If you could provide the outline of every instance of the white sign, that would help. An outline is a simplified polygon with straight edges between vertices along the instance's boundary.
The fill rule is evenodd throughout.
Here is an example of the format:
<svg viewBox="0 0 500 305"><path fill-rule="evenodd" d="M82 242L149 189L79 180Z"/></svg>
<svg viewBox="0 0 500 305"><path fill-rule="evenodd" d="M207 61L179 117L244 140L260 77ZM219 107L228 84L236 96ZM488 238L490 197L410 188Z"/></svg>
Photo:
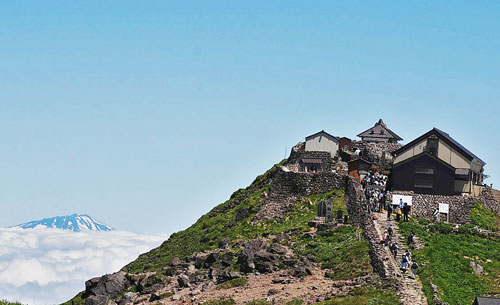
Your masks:
<svg viewBox="0 0 500 305"><path fill-rule="evenodd" d="M448 214L449 212L449 204L443 203L438 203L439 205L439 213L444 213Z"/></svg>
<svg viewBox="0 0 500 305"><path fill-rule="evenodd" d="M404 206L404 203L406 203L410 206L412 206L412 196L403 195L399 195L393 194L392 197L392 205L399 205L400 203L400 199L402 199Z"/></svg>

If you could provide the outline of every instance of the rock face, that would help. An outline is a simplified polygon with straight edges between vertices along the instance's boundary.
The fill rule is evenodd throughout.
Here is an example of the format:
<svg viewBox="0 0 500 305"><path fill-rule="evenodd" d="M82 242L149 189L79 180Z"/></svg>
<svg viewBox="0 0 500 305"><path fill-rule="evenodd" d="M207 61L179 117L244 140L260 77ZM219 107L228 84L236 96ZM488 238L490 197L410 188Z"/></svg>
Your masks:
<svg viewBox="0 0 500 305"><path fill-rule="evenodd" d="M116 273L102 276L101 278L95 278L90 280L86 282L86 289L85 294L89 296L103 296L111 298L115 298L121 295L130 285L129 281L127 280L125 272L118 272ZM95 300L103 298L95 298Z"/></svg>

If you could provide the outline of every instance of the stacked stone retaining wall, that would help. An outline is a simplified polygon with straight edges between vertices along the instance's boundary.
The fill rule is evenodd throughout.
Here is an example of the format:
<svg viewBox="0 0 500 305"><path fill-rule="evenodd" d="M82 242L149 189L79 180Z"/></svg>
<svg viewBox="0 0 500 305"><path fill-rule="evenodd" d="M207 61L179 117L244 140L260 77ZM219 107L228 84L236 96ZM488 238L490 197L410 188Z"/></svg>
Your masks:
<svg viewBox="0 0 500 305"><path fill-rule="evenodd" d="M411 216L420 217L430 221L434 220L434 214L438 208L438 203L445 203L449 205L449 223L464 224L470 222L470 209L475 200L469 197L459 196L427 195L423 194L415 194L412 192L393 192L395 193L388 192L386 202L392 202L392 195L403 195L412 196Z"/></svg>
<svg viewBox="0 0 500 305"><path fill-rule="evenodd" d="M338 189L343 189L345 185L345 178L342 176L332 172L306 173L287 172L280 169L275 176L272 183L269 194L271 200L279 201L290 200L290 199L295 200L302 197L326 192Z"/></svg>
<svg viewBox="0 0 500 305"><path fill-rule="evenodd" d="M378 273L383 278L387 278L394 273L387 269L386 265L385 265L383 260L387 258L383 247L380 243L378 233L368 211L368 204L361 185L358 181L351 177L347 177L346 184L346 203L349 214L354 223L362 227L364 236L369 241L369 253L374 271Z"/></svg>

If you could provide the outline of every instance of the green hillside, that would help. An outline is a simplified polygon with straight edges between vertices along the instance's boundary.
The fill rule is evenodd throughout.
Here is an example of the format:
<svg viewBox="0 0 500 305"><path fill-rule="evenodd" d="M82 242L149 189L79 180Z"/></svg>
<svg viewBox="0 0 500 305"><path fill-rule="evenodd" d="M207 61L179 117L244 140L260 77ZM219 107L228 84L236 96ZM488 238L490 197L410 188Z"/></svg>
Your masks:
<svg viewBox="0 0 500 305"><path fill-rule="evenodd" d="M433 290L431 283L437 286L438 298L452 305L470 305L477 295L488 295L500 293L500 238L499 232L500 217L483 207L479 202L472 209L471 219L472 223L462 226L457 230L444 223L433 224L421 219L417 221L400 224L401 233L408 235L412 229L425 244L424 248L414 252L415 259L422 262L420 270L420 276L424 286L424 290L431 304L435 304L433 300ZM471 261L484 268L483 274L476 274L470 265ZM490 230L491 234L481 233L477 229Z"/></svg>
<svg viewBox="0 0 500 305"><path fill-rule="evenodd" d="M292 250L294 256L292 260L274 263L273 270L292 270L298 266L311 263L320 266L326 279L341 282L366 277L360 284L351 284L356 287L343 296L325 302L324 304L363 304L377 300L386 305L399 304L398 298L390 283L383 283L373 271L369 256L368 241L363 239L362 231L351 224L344 225L316 234L311 232L308 222L314 219L317 213L317 206L320 201L328 199L332 200L335 211L340 210L347 214L347 209L344 202L344 190L335 190L302 198L293 204L290 210L280 217L253 223L252 220L263 204L268 196L273 176L280 164L278 164L256 179L249 187L236 191L229 200L217 206L187 229L174 234L159 247L143 255L123 268L129 278L139 278L138 282L153 271L156 277L153 284L162 283L166 285L172 281L174 258L185 262L194 254L209 250L220 251L221 247L225 250L210 264L210 268L201 266L197 272L204 274L205 270L216 268L225 268L220 258L230 253L229 269L235 272L241 272L239 277L246 277L238 258L245 244L251 240L262 239L269 241L269 249L283 247ZM217 289L222 290L233 287L234 283L245 285L247 280L237 280L218 285ZM73 299L74 304L83 304L82 293ZM138 291L140 285L133 285L128 288L129 293ZM294 276L307 276L307 267L302 273ZM219 304L224 304L232 301L224 300ZM302 300L289 300L299 304ZM174 292L163 295L172 296Z"/></svg>

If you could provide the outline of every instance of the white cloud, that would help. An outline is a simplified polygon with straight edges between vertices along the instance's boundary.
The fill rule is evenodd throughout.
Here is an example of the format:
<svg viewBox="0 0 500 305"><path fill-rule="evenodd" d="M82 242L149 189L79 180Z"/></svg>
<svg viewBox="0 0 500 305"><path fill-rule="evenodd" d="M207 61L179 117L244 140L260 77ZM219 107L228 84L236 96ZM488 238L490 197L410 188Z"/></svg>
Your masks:
<svg viewBox="0 0 500 305"><path fill-rule="evenodd" d="M90 278L118 271L122 267L136 258L140 254L160 245L165 240L166 236L136 234L122 231L98 232L75 232L56 229L37 228L33 229L9 228L0 228L0 298L32 305L58 304L68 300L84 289L84 282Z"/></svg>

